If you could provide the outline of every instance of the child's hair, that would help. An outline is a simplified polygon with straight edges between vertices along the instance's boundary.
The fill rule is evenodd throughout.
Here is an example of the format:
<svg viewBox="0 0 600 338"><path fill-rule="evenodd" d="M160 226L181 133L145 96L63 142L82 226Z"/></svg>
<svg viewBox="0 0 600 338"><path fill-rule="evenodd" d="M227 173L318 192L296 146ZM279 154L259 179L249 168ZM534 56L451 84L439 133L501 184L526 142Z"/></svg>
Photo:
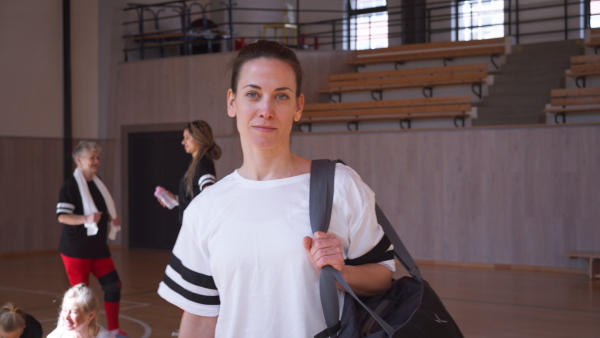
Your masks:
<svg viewBox="0 0 600 338"><path fill-rule="evenodd" d="M92 289L88 287L83 283L74 286L65 292L61 306L61 312L62 310L62 304L68 299L72 299L76 305L79 311L86 315L95 312L96 314L93 318L89 323L88 328L88 332L91 337L96 337L98 333L100 328L98 322L97 316L99 305L97 300L94 294Z"/></svg>
<svg viewBox="0 0 600 338"><path fill-rule="evenodd" d="M25 327L26 325L25 317L26 315L24 311L18 307L15 306L11 303L5 303L0 310L0 326L4 332L12 332Z"/></svg>

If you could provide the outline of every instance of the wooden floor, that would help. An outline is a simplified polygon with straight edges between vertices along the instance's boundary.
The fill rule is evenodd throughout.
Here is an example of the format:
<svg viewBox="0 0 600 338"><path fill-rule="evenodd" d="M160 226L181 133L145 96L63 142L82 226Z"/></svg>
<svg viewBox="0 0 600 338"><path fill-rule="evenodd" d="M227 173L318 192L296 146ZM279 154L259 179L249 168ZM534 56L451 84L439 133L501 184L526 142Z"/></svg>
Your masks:
<svg viewBox="0 0 600 338"><path fill-rule="evenodd" d="M600 280L589 280L583 271L579 274L498 270L487 268L475 268L428 266L421 266L423 274L442 299L466 337L546 337L600 337ZM121 315L121 327L132 337L171 337L171 332L177 329L181 311L160 298L156 290L170 255L167 251L132 249L113 250L113 257L123 283ZM0 259L0 302L12 301L18 304L42 323L46 335L55 327L61 295L68 287L68 282L58 254ZM99 285L95 279L92 284L98 295L102 295ZM106 325L105 317L101 317L101 324Z"/></svg>

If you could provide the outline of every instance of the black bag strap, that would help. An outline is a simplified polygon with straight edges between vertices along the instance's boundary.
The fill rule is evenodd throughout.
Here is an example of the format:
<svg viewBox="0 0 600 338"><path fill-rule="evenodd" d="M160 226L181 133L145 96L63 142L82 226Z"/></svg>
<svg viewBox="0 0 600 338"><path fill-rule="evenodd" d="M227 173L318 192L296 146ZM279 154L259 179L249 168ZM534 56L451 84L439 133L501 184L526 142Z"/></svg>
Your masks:
<svg viewBox="0 0 600 338"><path fill-rule="evenodd" d="M337 163L344 163L339 160L335 161L325 160L313 160L311 164L310 195L309 203L311 226L313 233L317 231L327 232L329 225L333 200L335 169ZM377 321L391 338L395 330L361 301L351 289L339 271L335 270L330 265L321 269L320 282L320 293L327 329L315 336L314 338L337 337L335 328L340 327L339 314L339 301L337 295L337 290L334 279L338 281L358 303L362 305ZM377 220L384 232L394 247L394 253L408 272L421 283L423 282L419 269L401 240L385 215L376 203L376 212Z"/></svg>
<svg viewBox="0 0 600 338"><path fill-rule="evenodd" d="M318 231L327 232L329 227L332 209L334 186L335 162L331 162L327 160L319 160L311 162L310 196L309 199L309 204L311 227L313 234ZM320 280L320 296L325 318L327 329L315 337L319 338L326 337L337 337L337 332L341 325L339 319L339 302L337 298L337 289L333 273L336 270L330 266L326 266L321 269ZM317 172L317 176L312 174Z"/></svg>

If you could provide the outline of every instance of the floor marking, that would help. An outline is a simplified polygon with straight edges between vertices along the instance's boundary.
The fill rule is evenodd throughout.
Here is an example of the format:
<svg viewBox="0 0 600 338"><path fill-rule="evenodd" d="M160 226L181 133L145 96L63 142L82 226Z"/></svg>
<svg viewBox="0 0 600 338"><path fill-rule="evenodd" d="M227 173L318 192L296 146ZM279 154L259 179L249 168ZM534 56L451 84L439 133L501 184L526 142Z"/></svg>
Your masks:
<svg viewBox="0 0 600 338"><path fill-rule="evenodd" d="M6 287L0 286L0 288L1 290L12 291L28 293L41 294L53 296L61 296L61 294L59 293L52 292L41 290L37 290L23 289Z"/></svg>
<svg viewBox="0 0 600 338"><path fill-rule="evenodd" d="M138 324L144 328L144 334L140 337L143 338L148 338L152 332L152 331L151 327L144 322L140 320L128 316L120 315L118 316L121 318L123 318L129 320Z"/></svg>

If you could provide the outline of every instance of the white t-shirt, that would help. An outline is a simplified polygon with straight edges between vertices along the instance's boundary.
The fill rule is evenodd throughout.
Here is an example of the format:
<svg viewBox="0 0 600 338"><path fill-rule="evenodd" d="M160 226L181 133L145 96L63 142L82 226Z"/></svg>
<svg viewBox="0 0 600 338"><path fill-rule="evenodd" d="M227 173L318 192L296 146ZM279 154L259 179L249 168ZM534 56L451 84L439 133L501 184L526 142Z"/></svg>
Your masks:
<svg viewBox="0 0 600 338"><path fill-rule="evenodd" d="M67 338L76 337L75 332L67 330L66 328L60 324L59 324L57 328L50 333L47 337L48 338ZM100 326L100 329L97 336L94 338L115 338L115 337L112 333L102 326Z"/></svg>
<svg viewBox="0 0 600 338"><path fill-rule="evenodd" d="M195 198L185 212L182 226L163 280L160 284L158 292L166 300L190 313L202 316L217 316L216 337L293 337L304 338L313 336L326 328L319 295L319 276L311 264L302 245L303 237L312 235L309 214L310 174L269 181L254 181L243 178L235 171ZM336 168L334 200L329 232L335 234L341 242L345 258L353 259L362 256L378 244L385 234L376 221L374 194L351 168L338 164ZM395 270L393 258L379 263ZM341 309L344 294L339 292Z"/></svg>

